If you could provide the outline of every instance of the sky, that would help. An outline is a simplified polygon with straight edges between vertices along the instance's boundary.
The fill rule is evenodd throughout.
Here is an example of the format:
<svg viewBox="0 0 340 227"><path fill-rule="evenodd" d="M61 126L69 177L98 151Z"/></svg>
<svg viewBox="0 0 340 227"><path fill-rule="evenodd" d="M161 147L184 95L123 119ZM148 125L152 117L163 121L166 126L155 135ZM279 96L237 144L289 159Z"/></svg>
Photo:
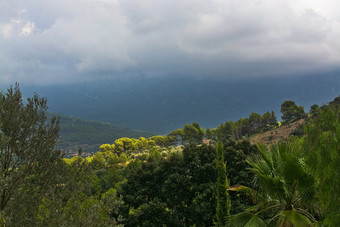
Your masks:
<svg viewBox="0 0 340 227"><path fill-rule="evenodd" d="M294 76L333 71L340 69L340 1L336 0L202 0L46 0L0 0L0 84L11 84L15 83L39 85L70 84L136 76L153 77L165 77L169 76L222 79Z"/></svg>

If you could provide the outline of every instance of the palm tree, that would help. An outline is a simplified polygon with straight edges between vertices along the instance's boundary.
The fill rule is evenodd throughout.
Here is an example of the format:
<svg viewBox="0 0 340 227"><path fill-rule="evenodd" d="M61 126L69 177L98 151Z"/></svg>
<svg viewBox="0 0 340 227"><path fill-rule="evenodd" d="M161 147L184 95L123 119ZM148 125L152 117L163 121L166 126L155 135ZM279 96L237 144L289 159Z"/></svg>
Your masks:
<svg viewBox="0 0 340 227"><path fill-rule="evenodd" d="M228 191L235 191L244 192L251 195L256 205L233 217L233 226L285 226L289 227L296 226L302 227L307 226L311 226L317 222L313 215L318 211L314 208L315 200L315 182L314 177L310 174L308 169L301 154L301 147L298 141L293 142L282 142L276 145L272 146L270 150L264 145L259 145L260 157L254 157L248 160L251 170L255 175L258 188L257 190L240 185L230 187Z"/></svg>

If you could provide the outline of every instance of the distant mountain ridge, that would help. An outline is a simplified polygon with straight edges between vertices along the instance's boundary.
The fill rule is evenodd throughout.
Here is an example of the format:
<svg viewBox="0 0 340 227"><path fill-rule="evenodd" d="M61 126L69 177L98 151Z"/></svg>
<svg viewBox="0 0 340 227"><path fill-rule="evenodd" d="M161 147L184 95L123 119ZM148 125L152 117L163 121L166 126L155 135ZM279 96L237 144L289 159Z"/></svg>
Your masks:
<svg viewBox="0 0 340 227"><path fill-rule="evenodd" d="M99 81L91 83L82 83L75 85L35 86L21 86L23 93L30 97L34 91L47 98L50 111L78 117L106 122L123 127L153 132L157 134L164 134L181 127L187 123L199 122L202 127L215 128L221 123L230 120L237 120L241 117L247 117L252 112L262 113L274 110L279 119L281 103L288 99L293 100L299 105L303 105L306 109L315 104L323 104L340 94L340 73L334 72L328 74L296 77L254 78L224 81L212 79L198 79L179 77L149 78L139 77L132 77L124 79L115 79L108 81Z"/></svg>

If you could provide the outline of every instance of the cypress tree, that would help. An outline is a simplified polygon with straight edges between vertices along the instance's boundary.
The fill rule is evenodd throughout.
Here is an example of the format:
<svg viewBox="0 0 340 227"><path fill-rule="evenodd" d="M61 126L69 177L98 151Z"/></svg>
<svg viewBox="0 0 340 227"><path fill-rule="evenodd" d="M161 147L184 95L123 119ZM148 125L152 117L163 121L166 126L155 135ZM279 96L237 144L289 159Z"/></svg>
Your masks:
<svg viewBox="0 0 340 227"><path fill-rule="evenodd" d="M224 160L224 154L223 156L224 151L223 144L219 141L216 147L217 155L217 159L216 166L218 174L217 183L217 206L216 210L217 222L217 226L223 226L230 225L230 212L231 204L227 190L229 186L229 182L227 178L226 166Z"/></svg>

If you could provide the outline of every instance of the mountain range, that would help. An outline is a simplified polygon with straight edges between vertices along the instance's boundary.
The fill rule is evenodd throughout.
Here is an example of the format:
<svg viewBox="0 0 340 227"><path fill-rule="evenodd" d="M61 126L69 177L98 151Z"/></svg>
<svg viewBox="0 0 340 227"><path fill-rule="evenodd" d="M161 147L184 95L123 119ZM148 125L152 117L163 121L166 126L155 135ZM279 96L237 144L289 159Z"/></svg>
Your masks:
<svg viewBox="0 0 340 227"><path fill-rule="evenodd" d="M40 86L21 86L24 96L31 97L34 91L48 100L49 111L66 115L99 121L122 127L146 131L159 134L164 134L181 127L187 123L198 122L203 127L214 128L227 120L237 120L241 117L247 117L252 112L265 113L263 112L274 110L279 121L281 103L287 100L294 100L297 104L305 107L306 112L312 104L324 104L340 94L340 72L290 77L235 79L231 80L201 79L171 76L159 78L141 77L131 77L77 84Z"/></svg>

